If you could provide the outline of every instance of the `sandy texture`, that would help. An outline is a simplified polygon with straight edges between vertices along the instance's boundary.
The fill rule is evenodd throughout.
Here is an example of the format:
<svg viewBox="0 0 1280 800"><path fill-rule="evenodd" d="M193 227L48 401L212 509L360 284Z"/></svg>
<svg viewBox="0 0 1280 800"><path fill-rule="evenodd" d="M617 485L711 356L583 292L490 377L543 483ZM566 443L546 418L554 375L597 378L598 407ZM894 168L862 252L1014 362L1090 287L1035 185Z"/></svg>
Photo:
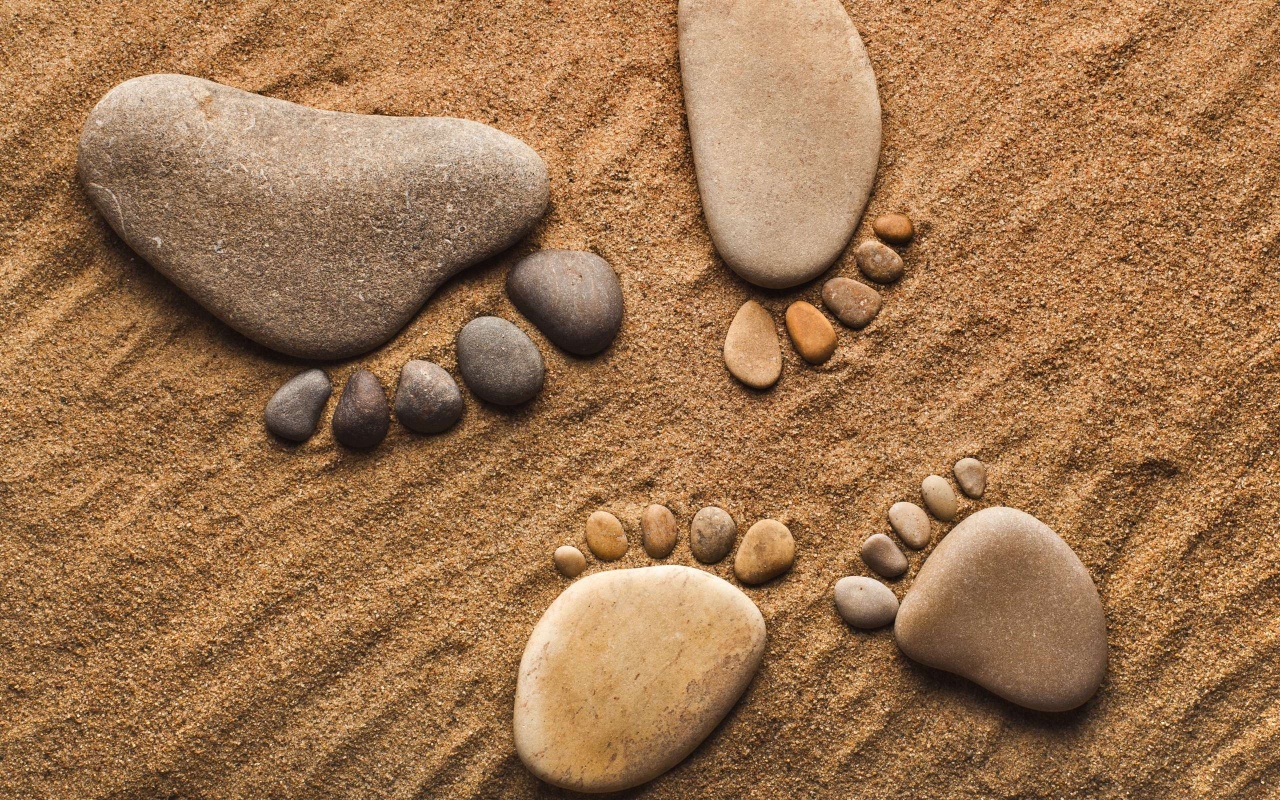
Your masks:
<svg viewBox="0 0 1280 800"><path fill-rule="evenodd" d="M783 381L765 395L738 386L720 360L724 329L745 298L759 297L778 318L792 299L817 300L821 281L780 294L752 290L715 259L699 209L678 87L675 3L560 2L283 4L4 2L0 9L0 447L0 796L32 798L555 797L522 768L512 747L511 706L520 654L537 617L566 584L549 562L554 546L580 540L586 515L605 506L635 532L646 504L667 503L685 526L702 504L722 504L745 524L772 515L796 535L798 562L783 580L750 590L770 628L762 670L735 711L685 763L638 793L648 797L1272 797L1280 780L1280 269L1280 7L1270 0L1172 2L868 2L851 8L877 72L885 114L885 154L869 213L906 209L919 224L905 279L885 291L883 312L821 368L805 367L788 347ZM471 402L456 429L429 440L398 427L369 455L337 450L326 428L299 449L274 444L261 428L264 403L298 367L231 332L123 247L75 183L75 143L87 111L117 81L160 70L188 73L318 107L365 113L458 115L491 124L532 144L551 169L553 211L518 252L452 280L384 350L335 369L335 384L363 365L390 383L410 357L454 367L453 336L475 314L515 315L502 290L511 259L535 246L596 250L618 270L628 309L620 339L599 359L567 358L521 321L547 355L547 388L528 408L508 413ZM1110 669L1099 696L1081 711L1057 717L1021 711L961 680L909 664L886 631L855 634L836 617L831 590L838 577L862 571L857 549L895 500L916 498L921 478L973 453L991 466L985 501L1035 513L1069 541L1098 583L1109 623ZM635 545L617 566L651 563ZM685 539L667 562L691 563ZM849 252L830 274L855 274Z"/></svg>

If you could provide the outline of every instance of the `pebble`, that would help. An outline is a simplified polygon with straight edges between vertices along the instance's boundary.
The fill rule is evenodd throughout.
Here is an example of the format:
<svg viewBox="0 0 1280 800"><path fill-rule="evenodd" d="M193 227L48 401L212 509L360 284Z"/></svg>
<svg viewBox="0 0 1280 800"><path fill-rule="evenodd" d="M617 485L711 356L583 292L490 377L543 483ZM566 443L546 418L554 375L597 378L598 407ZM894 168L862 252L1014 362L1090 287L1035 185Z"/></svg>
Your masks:
<svg viewBox="0 0 1280 800"><path fill-rule="evenodd" d="M840 616L848 624L859 629L875 629L891 624L898 613L899 601L891 590L881 582L871 578L860 576L851 576L840 579L835 586L835 605Z"/></svg>
<svg viewBox="0 0 1280 800"><path fill-rule="evenodd" d="M264 415L267 430L277 437L296 442L306 441L314 434L325 406L332 394L332 384L326 373L319 369L309 369L296 375L277 390L267 404Z"/></svg>
<svg viewBox="0 0 1280 800"><path fill-rule="evenodd" d="M824 314L813 305L804 301L796 301L789 306L785 316L787 331L797 352L808 362L815 365L825 363L835 352L837 341L835 330Z"/></svg>
<svg viewBox="0 0 1280 800"><path fill-rule="evenodd" d="M462 414L464 405L461 391L451 375L439 365L429 361L413 360L405 364L401 371L395 398L395 413L398 420L407 427L419 433L430 434L440 433L454 425Z"/></svg>
<svg viewBox="0 0 1280 800"><path fill-rule="evenodd" d="M735 557L734 566L735 575L742 583L753 585L762 584L787 572L795 561L795 541L788 528L777 520L763 519L752 525L745 535Z"/></svg>
<svg viewBox="0 0 1280 800"><path fill-rule="evenodd" d="M584 554L576 547L566 545L558 547L553 554L553 561L557 569L564 577L573 578L582 573L586 568L587 564Z"/></svg>
<svg viewBox="0 0 1280 800"><path fill-rule="evenodd" d="M591 552L602 561L613 561L621 558L627 552L628 542L624 529L617 517L607 511L595 511L589 517L586 524L586 543Z"/></svg>
<svg viewBox="0 0 1280 800"><path fill-rule="evenodd" d="M874 72L858 33L843 6L832 0L789 0L785 2L686 2L678 6L678 41L685 106L698 185L711 238L724 261L746 281L768 288L784 288L810 281L826 270L844 251L863 212L875 178L881 143L881 113Z"/></svg>
<svg viewBox="0 0 1280 800"><path fill-rule="evenodd" d="M599 793L625 790L654 779L682 761L714 730L754 679L766 647L765 621L757 607L739 588L700 569L671 565L598 572L572 584L551 604L533 630L519 665L513 719L514 744L520 760L539 780L570 791Z"/></svg>
<svg viewBox="0 0 1280 800"><path fill-rule="evenodd" d="M770 388L777 382L781 374L782 364L781 351L775 324L767 310L754 301L747 301L737 312L729 328L724 345L724 357L727 368L734 377L749 387L761 390Z"/></svg>
<svg viewBox="0 0 1280 800"><path fill-rule="evenodd" d="M113 88L88 115L78 146L79 177L86 193L117 234L137 253L218 318L257 343L292 356L322 360L345 359L374 349L396 334L450 276L511 246L526 234L548 209L549 187L546 165L528 145L487 125L458 119L349 114L313 109L185 75L165 74L136 77Z"/></svg>
<svg viewBox="0 0 1280 800"><path fill-rule="evenodd" d="M1079 707L1095 694L1104 677L1107 663L1106 622L1098 593L1090 575L1068 544L1044 523L1029 514L1009 508L993 507L973 513L942 539L923 566L903 601L895 625L895 639L905 655L923 664L962 675L1015 704L1042 711L1063 711Z"/></svg>
<svg viewBox="0 0 1280 800"><path fill-rule="evenodd" d="M967 496L973 499L980 499L985 492L987 475L986 465L976 458L966 457L957 462L953 468L953 473L962 492Z"/></svg>
<svg viewBox="0 0 1280 800"><path fill-rule="evenodd" d="M947 522L954 520L958 512L958 502L953 490L945 478L937 475L931 475L922 480L921 491L924 508L936 518L942 521Z"/></svg>
<svg viewBox="0 0 1280 800"><path fill-rule="evenodd" d="M908 562L904 554L886 534L878 533L867 538L862 545L861 552L862 559L868 567L878 574L886 578L895 578L901 576L908 568Z"/></svg>
<svg viewBox="0 0 1280 800"><path fill-rule="evenodd" d="M881 295L873 288L860 282L844 277L836 277L826 282L822 291L822 297L824 304L841 323L853 329L862 329L874 320L881 308Z"/></svg>
<svg viewBox="0 0 1280 800"><path fill-rule="evenodd" d="M560 250L544 250L525 257L511 270L506 283L506 290L513 304L549 339L560 348L576 355L591 355L601 352L611 344L621 328L623 311L623 297L616 273L603 258L588 252Z"/></svg>
<svg viewBox="0 0 1280 800"><path fill-rule="evenodd" d="M883 243L873 240L866 240L858 245L855 251L855 258L861 272L870 280L885 284L897 281L904 274L904 262L897 252Z"/></svg>
<svg viewBox="0 0 1280 800"><path fill-rule="evenodd" d="M497 317L485 316L470 320L458 334L456 346L459 370L465 383L472 392L485 401L504 406L519 405L532 399L542 389L545 378L545 366L541 354L528 336L511 322Z"/></svg>
<svg viewBox="0 0 1280 800"><path fill-rule="evenodd" d="M652 504L645 508L641 517L642 545L647 554L653 559L662 559L669 555L675 547L678 535L676 518L667 507L659 504Z"/></svg>
<svg viewBox="0 0 1280 800"><path fill-rule="evenodd" d="M911 220L907 215L900 213L889 213L877 217L873 223L873 230L876 236L887 243L895 245L905 245L911 242L914 236L914 228Z"/></svg>
<svg viewBox="0 0 1280 800"><path fill-rule="evenodd" d="M690 549L695 558L705 564L714 564L724 559L732 549L736 539L737 526L730 514L719 507L711 506L702 509L696 513L691 525L690 538Z"/></svg>
<svg viewBox="0 0 1280 800"><path fill-rule="evenodd" d="M924 509L914 503L906 502L898 502L891 507L888 513L888 521L893 530L906 545L914 549L919 550L927 546L931 537L931 526L929 518Z"/></svg>
<svg viewBox="0 0 1280 800"><path fill-rule="evenodd" d="M331 421L332 432L336 441L348 448L369 449L381 443L389 430L390 412L384 387L374 374L366 370L357 370L348 379L340 397Z"/></svg>

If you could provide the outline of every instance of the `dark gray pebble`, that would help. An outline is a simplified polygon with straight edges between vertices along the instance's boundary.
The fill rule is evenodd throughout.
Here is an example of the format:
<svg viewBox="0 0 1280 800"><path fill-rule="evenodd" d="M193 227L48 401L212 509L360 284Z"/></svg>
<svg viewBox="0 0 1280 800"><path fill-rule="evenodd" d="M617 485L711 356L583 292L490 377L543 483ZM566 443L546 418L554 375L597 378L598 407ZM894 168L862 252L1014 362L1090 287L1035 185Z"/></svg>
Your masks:
<svg viewBox="0 0 1280 800"><path fill-rule="evenodd" d="M384 439L389 429L390 413L384 388L376 376L366 370L358 370L349 377L341 395L332 420L332 429L334 437L339 443L349 448L366 449L374 447Z"/></svg>
<svg viewBox="0 0 1280 800"><path fill-rule="evenodd" d="M506 284L508 294L514 305L558 347L576 355L592 355L605 349L612 343L622 325L623 297L616 274L606 261L593 253L562 250L544 250L523 258L511 271Z"/></svg>
<svg viewBox="0 0 1280 800"><path fill-rule="evenodd" d="M280 438L296 442L306 441L313 435L325 406L332 393L332 384L325 372L319 369L310 369L296 375L288 381L272 396L265 409L265 423L269 432Z"/></svg>
<svg viewBox="0 0 1280 800"><path fill-rule="evenodd" d="M415 359L409 362L402 368L395 398L395 413L398 420L407 427L419 433L432 434L442 432L456 423L463 411L463 399L460 389L450 374L436 363Z"/></svg>
<svg viewBox="0 0 1280 800"><path fill-rule="evenodd" d="M509 406L521 404L533 398L544 387L545 367L541 354L527 335L508 320L490 316L474 319L462 328L457 339L457 352L458 364L463 380L471 391L482 399L492 403Z"/></svg>

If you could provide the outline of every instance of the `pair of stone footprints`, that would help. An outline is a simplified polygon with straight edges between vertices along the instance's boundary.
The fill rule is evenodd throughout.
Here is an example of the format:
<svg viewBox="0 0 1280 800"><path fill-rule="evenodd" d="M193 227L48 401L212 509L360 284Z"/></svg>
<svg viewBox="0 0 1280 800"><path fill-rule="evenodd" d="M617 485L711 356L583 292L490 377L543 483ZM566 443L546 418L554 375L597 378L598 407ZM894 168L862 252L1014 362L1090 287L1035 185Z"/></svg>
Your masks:
<svg viewBox="0 0 1280 800"><path fill-rule="evenodd" d="M536 777L560 787L589 792L615 791L646 783L679 763L711 733L748 687L765 653L766 629L762 613L744 593L725 580L693 567L666 565L600 572L575 582L554 601L532 632L521 662L514 707L514 739L519 757ZM1086 703L1102 683L1107 663L1105 619L1094 581L1066 542L1034 516L1008 507L990 507L972 513L944 535L928 556L897 611L893 634L900 649L914 661L963 676L1011 702L1039 711L1067 711ZM891 595L883 583L861 578Z"/></svg>

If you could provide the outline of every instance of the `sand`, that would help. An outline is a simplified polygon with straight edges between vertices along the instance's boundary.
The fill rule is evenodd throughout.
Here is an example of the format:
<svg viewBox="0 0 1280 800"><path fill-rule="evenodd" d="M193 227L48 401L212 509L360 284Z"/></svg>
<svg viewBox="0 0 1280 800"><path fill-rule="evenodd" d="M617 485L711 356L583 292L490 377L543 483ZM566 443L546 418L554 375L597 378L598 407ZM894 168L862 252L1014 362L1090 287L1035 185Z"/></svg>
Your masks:
<svg viewBox="0 0 1280 800"><path fill-rule="evenodd" d="M1273 2L870 2L850 7L877 71L884 111L884 154L870 213L905 209L918 224L903 281L886 291L881 316L864 332L842 330L834 359L809 368L786 346L784 378L771 393L752 394L728 376L719 353L728 322L745 299L759 298L779 319L791 300L818 301L821 281L787 292L758 292L716 260L700 211L678 85L675 3L562 2L69 4L7 0L0 16L0 666L0 796L30 798L555 797L517 762L509 723L519 657L536 618L567 584L550 564L556 545L581 542L585 517L599 507L619 515L634 538L621 567L651 563L639 545L638 516L651 501L670 505L684 527L702 504L721 504L745 524L774 516L795 534L798 562L785 579L748 591L768 621L764 667L736 710L684 764L635 794L647 797L1273 797L1280 782L1280 439L1280 8ZM122 79L176 70L321 108L367 113L453 115L488 122L531 143L551 167L553 212L518 250L454 279L388 347L334 368L335 383L365 366L391 385L406 360L427 357L454 370L453 335L473 315L518 318L502 290L513 258L540 247L593 249L618 269L627 305L622 335L601 358L568 358L530 329L548 360L547 388L530 408L510 413L470 403L459 427L424 439L398 426L372 454L343 452L326 431L297 449L270 440L261 413L274 390L301 367L232 333L127 250L94 212L74 179L75 139L90 107ZM1076 551L1099 585L1109 623L1110 670L1098 697L1081 711L1055 716L1022 711L961 680L910 664L885 633L851 632L832 606L834 581L863 571L857 550L896 500L916 500L920 479L969 454L990 464L987 504L1013 505L1046 520ZM693 564L685 538L666 563ZM850 251L829 274L856 275Z"/></svg>

